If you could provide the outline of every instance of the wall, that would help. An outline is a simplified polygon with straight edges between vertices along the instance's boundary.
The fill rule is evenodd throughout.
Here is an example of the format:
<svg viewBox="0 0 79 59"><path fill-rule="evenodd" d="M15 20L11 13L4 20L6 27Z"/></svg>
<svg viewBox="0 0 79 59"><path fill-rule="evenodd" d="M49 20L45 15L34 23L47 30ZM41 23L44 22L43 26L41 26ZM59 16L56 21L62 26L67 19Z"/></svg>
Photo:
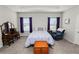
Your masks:
<svg viewBox="0 0 79 59"><path fill-rule="evenodd" d="M61 17L61 13L56 13L44 12L29 12L25 13L21 12L23 13L18 13L18 18L21 17L32 17L33 21L33 30L35 28L42 27L47 29L47 25L48 17Z"/></svg>
<svg viewBox="0 0 79 59"><path fill-rule="evenodd" d="M15 26L17 29L17 24L16 19L17 21L17 16L16 12L13 11L4 6L0 6L0 25L5 22L8 21L12 22Z"/></svg>
<svg viewBox="0 0 79 59"><path fill-rule="evenodd" d="M79 11L77 11L77 13L76 20L77 18L75 25L75 29L76 27L75 32L75 39L74 43L79 45ZM79 7L76 9L79 10Z"/></svg>
<svg viewBox="0 0 79 59"><path fill-rule="evenodd" d="M63 17L62 20L63 18L62 23L62 27L66 30L64 38L69 41L73 43L78 44L74 41L76 41L76 34L77 36L76 31L77 27L75 26L79 25L77 22L78 22L77 20L77 16L79 13L78 9L79 11L79 6L72 8L68 10L63 13ZM69 19L68 18L70 19L70 23L69 24L65 24L65 19ZM79 19L79 18L78 17L78 19ZM79 30L79 29L78 28L78 30ZM79 41L78 42L79 44Z"/></svg>
<svg viewBox="0 0 79 59"><path fill-rule="evenodd" d="M17 22L16 21L17 20L17 16L16 13L4 6L0 6L0 26L3 23L7 21L9 21L12 22L15 26L17 28ZM0 49L2 47L2 35L1 35L1 31L0 31ZM0 29L1 30L1 29Z"/></svg>

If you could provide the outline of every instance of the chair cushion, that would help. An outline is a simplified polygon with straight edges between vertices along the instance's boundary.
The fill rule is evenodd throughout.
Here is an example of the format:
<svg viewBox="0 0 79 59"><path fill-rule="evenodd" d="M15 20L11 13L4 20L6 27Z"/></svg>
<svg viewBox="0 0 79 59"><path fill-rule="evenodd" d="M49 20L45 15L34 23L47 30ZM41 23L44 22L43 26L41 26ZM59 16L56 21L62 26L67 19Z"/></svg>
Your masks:
<svg viewBox="0 0 79 59"><path fill-rule="evenodd" d="M60 28L59 28L56 30L61 32L65 29Z"/></svg>
<svg viewBox="0 0 79 59"><path fill-rule="evenodd" d="M59 31L56 32L57 35L61 35L63 33Z"/></svg>

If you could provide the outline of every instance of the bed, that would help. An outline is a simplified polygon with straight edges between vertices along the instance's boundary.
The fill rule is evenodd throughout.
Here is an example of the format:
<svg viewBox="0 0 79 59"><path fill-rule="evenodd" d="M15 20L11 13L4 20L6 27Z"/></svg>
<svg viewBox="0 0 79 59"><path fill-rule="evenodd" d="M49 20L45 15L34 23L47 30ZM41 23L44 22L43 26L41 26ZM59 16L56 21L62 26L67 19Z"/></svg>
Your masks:
<svg viewBox="0 0 79 59"><path fill-rule="evenodd" d="M36 40L37 41L47 41L48 44L53 45L54 44L54 40L50 34L46 31L35 31L31 33L26 40L25 45L25 47L27 47L34 44Z"/></svg>

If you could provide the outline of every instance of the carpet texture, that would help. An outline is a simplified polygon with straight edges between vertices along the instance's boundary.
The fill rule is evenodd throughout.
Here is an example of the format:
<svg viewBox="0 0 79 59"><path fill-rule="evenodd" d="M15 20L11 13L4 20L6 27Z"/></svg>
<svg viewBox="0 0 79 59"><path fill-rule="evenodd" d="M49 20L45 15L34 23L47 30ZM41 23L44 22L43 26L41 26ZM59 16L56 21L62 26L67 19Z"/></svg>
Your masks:
<svg viewBox="0 0 79 59"><path fill-rule="evenodd" d="M53 48L49 48L49 53L52 54L78 54L79 52L79 45L76 45L69 42L65 40L61 40L59 41L55 41L55 46L54 44ZM24 45L27 38L28 37L22 37L13 44L11 46L0 48L0 54L33 54L33 47L25 48Z"/></svg>

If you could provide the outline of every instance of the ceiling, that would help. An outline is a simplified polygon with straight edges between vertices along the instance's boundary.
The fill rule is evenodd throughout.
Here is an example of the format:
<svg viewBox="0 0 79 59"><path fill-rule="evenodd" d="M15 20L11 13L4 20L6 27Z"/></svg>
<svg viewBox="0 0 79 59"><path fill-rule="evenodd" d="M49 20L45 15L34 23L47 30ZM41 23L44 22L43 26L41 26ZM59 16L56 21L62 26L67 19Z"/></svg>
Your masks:
<svg viewBox="0 0 79 59"><path fill-rule="evenodd" d="M5 6L16 12L63 12L75 6L76 5L7 5Z"/></svg>

